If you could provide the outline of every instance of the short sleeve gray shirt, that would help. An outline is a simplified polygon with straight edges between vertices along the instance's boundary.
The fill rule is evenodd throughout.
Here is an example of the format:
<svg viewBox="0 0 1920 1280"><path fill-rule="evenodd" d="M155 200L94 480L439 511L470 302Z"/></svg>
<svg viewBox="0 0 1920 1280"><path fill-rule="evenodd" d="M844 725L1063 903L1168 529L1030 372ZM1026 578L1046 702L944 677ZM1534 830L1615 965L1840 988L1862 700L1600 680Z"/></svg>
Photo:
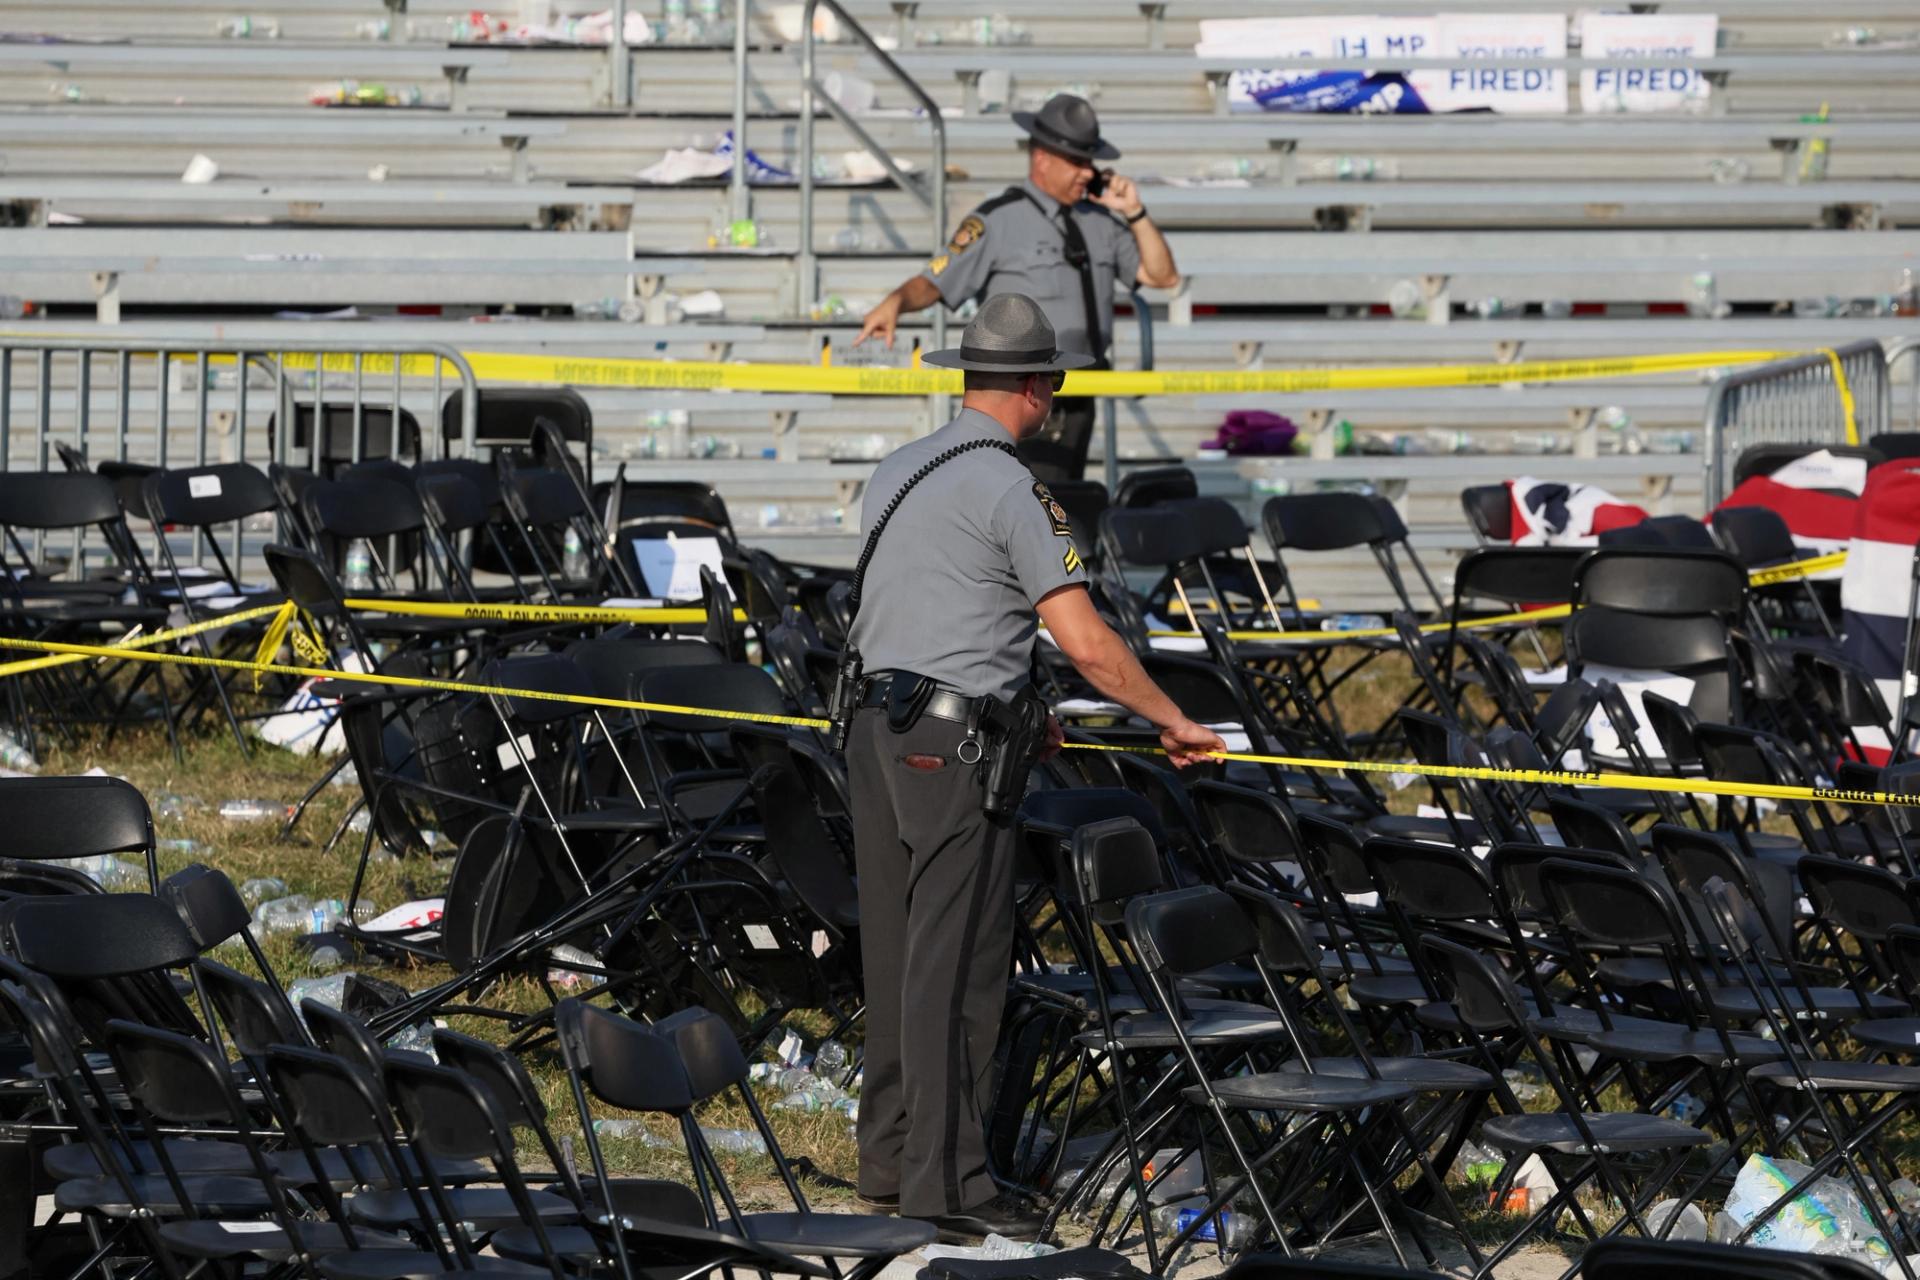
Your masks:
<svg viewBox="0 0 1920 1280"><path fill-rule="evenodd" d="M1060 587L1089 581L1063 510L1021 461L997 449L979 448L946 463L923 479L904 499L887 526L868 565L852 638L868 673L909 670L965 694L1011 696L1028 683L1038 600ZM1012 442L1004 427L987 415L964 407L948 425L893 452L876 469L862 501L862 537L908 479L935 456L976 439Z"/></svg>
<svg viewBox="0 0 1920 1280"><path fill-rule="evenodd" d="M947 307L957 307L967 299L1017 291L1036 300L1055 330L1059 350L1107 357L1114 324L1114 285L1131 286L1140 271L1140 252L1130 229L1109 210L1085 200L1069 209L1028 182L983 204L964 219L947 247L925 266L921 275L935 285ZM1069 216L1075 221L1089 249L1100 335L1088 335L1080 274L1066 259L1061 221Z"/></svg>

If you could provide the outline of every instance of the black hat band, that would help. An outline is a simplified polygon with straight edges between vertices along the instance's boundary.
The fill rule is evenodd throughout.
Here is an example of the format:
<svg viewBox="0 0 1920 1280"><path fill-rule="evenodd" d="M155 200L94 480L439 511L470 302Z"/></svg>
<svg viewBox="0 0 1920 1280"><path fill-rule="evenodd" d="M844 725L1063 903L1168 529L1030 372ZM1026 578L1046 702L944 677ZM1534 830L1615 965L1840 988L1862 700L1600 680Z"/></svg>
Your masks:
<svg viewBox="0 0 1920 1280"><path fill-rule="evenodd" d="M984 364L1018 365L1053 362L1057 353L1051 348L1022 351L994 351L963 344L960 349L963 360Z"/></svg>
<svg viewBox="0 0 1920 1280"><path fill-rule="evenodd" d="M1098 138L1085 141L1069 137L1044 120L1036 117L1029 127L1029 134L1043 145L1058 149L1090 152L1099 146Z"/></svg>

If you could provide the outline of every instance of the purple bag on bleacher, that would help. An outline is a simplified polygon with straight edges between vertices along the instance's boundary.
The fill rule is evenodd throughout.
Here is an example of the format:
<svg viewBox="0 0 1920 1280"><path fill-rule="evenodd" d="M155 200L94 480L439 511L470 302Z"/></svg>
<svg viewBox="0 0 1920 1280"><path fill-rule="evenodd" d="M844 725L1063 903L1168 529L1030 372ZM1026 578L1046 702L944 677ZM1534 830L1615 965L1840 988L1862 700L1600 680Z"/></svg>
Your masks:
<svg viewBox="0 0 1920 1280"><path fill-rule="evenodd" d="M1285 416L1259 410L1240 410L1229 413L1214 438L1203 447L1222 450L1232 455L1270 456L1291 454L1298 431L1297 425Z"/></svg>

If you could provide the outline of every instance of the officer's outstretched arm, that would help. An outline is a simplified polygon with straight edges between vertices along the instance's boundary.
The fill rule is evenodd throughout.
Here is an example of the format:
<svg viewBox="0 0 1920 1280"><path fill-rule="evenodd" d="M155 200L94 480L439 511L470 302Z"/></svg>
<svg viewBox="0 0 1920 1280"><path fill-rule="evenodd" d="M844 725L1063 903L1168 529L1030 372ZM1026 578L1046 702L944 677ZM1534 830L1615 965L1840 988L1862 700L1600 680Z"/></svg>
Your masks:
<svg viewBox="0 0 1920 1280"><path fill-rule="evenodd" d="M937 286L922 275L914 275L898 287L866 314L861 331L853 345L858 346L870 337L880 337L888 348L892 347L899 318L905 312L916 312L940 300L942 296Z"/></svg>
<svg viewBox="0 0 1920 1280"><path fill-rule="evenodd" d="M1212 753L1224 752L1227 746L1218 734L1190 720L1151 678L1128 646L1099 615L1084 584L1070 584L1050 592L1037 603L1037 611L1053 640L1079 671L1101 694L1148 720L1161 730L1161 742L1176 766L1192 764Z"/></svg>

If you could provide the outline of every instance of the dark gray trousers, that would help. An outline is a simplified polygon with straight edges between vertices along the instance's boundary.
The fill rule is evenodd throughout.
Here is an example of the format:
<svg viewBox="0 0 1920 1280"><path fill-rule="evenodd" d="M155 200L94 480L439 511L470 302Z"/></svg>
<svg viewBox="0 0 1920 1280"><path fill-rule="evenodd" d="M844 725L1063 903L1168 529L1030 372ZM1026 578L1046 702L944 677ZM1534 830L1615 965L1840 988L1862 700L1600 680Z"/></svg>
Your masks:
<svg viewBox="0 0 1920 1280"><path fill-rule="evenodd" d="M1013 850L1008 827L983 815L977 766L962 764L955 755L965 730L953 722L925 717L904 735L891 732L883 710L860 711L852 728L847 755L853 812L867 1012L863 1084L857 1128L860 1192L871 1197L899 1196L902 1216L938 1216L975 1207L994 1197L983 1130L994 1053L1010 970L1014 930Z"/></svg>

